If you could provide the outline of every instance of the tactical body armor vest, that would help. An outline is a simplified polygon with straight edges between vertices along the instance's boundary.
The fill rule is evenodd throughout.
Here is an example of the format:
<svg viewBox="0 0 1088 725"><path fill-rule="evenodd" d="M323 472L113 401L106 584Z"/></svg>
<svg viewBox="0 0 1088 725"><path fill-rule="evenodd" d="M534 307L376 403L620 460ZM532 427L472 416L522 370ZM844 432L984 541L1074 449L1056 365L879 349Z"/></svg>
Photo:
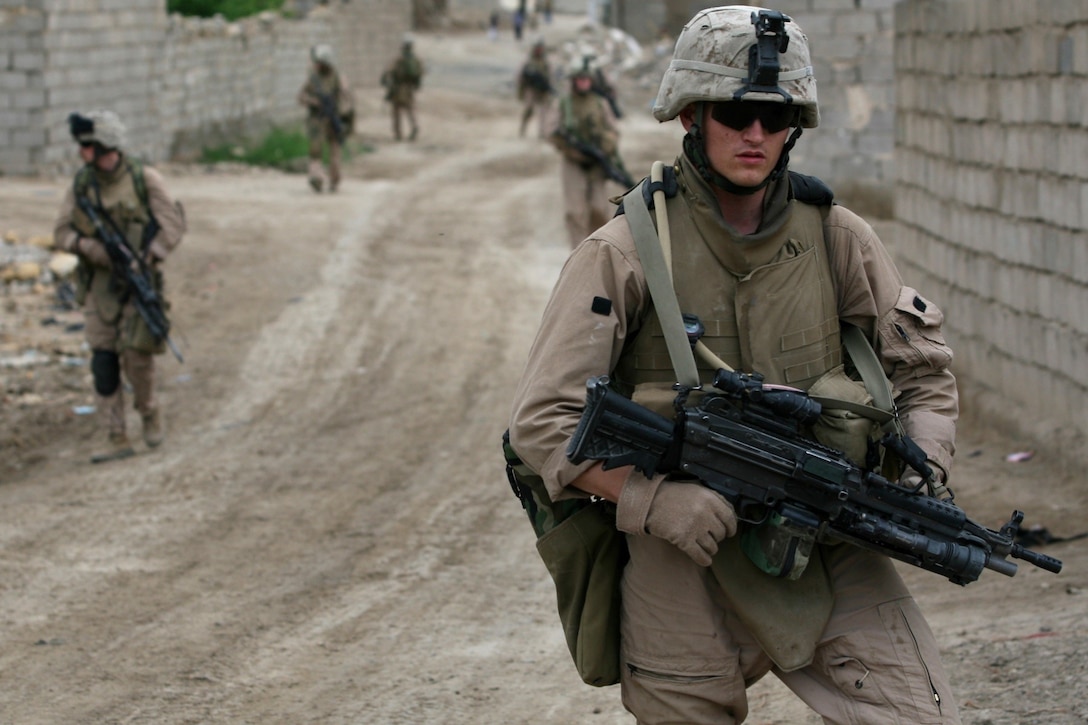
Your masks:
<svg viewBox="0 0 1088 725"><path fill-rule="evenodd" d="M666 202L672 241L672 266L674 283L681 310L698 316L706 331L702 339L709 349L734 369L763 373L768 383L784 384L807 390L818 378L843 363L836 295L824 239L822 208L790 198L768 228L749 236L731 235L698 198L682 191ZM644 404L671 398L675 375L656 310L651 309L644 318L642 328L621 356L613 376L621 390L632 391L632 399ZM699 360L700 380L708 383L716 372ZM653 394L655 389L669 395Z"/></svg>
<svg viewBox="0 0 1088 725"><path fill-rule="evenodd" d="M149 205L142 164L124 157L117 170L108 174L99 172L86 165L75 176L73 189L75 196L89 198L91 202L109 217L132 250L141 255L145 253L145 244L149 242L147 231L154 218ZM98 312L106 320L118 319L127 294L124 281L115 278L111 271L95 267L81 259L77 271L77 301L82 304L88 293L93 294ZM95 227L77 206L72 213L72 225L82 236L95 237Z"/></svg>

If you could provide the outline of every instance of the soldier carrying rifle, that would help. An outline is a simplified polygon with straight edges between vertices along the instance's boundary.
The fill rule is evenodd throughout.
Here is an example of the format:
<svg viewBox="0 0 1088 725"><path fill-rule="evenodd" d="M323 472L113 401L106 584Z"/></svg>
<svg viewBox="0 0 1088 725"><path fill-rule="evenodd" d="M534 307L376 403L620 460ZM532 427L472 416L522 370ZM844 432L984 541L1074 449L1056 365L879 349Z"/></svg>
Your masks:
<svg viewBox="0 0 1088 725"><path fill-rule="evenodd" d="M66 195L54 226L54 247L78 255L77 299L83 307L86 339L91 349L91 371L98 400L99 419L108 436L107 446L91 457L97 463L128 457L136 453L126 433L122 372L131 384L135 407L141 418L143 440L148 447L157 447L164 439L163 416L154 392L154 355L163 353L170 342L161 268L164 259L180 242L187 227L182 206L168 194L161 173L129 157L124 150L126 129L117 115L107 109L69 115L69 127L83 163Z"/></svg>
<svg viewBox="0 0 1088 725"><path fill-rule="evenodd" d="M547 135L561 156L561 180L564 202L564 217L570 245L574 248L595 229L604 224L611 215L613 208L609 201L608 181L617 181L625 186L629 185L618 154L619 130L616 119L607 101L593 91L593 70L589 57L578 57L568 69L569 91L561 97L553 109Z"/></svg>
<svg viewBox="0 0 1088 725"><path fill-rule="evenodd" d="M341 73L336 69L332 47L326 44L318 44L311 49L312 70L306 83L300 91L298 97L299 103L308 109L306 126L309 143L309 160L308 177L311 188L320 193L325 186L326 174L323 168L322 157L326 147L328 151L327 188L331 192L337 191L341 178L340 167L343 143L352 130L354 119L353 97L349 86Z"/></svg>

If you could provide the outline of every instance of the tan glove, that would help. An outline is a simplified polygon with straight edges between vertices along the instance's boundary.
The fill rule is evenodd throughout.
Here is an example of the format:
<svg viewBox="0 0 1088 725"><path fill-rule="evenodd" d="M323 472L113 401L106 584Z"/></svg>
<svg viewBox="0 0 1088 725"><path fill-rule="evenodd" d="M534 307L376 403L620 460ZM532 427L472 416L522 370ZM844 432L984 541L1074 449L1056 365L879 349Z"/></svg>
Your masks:
<svg viewBox="0 0 1088 725"><path fill-rule="evenodd" d="M933 472L935 479L929 487L923 486L923 478L921 474L909 468L901 475L898 482L901 486L915 490L922 494L927 494L938 499L949 500L953 498L952 494L945 484L947 480L947 474L943 468L933 460L927 458L927 463Z"/></svg>
<svg viewBox="0 0 1088 725"><path fill-rule="evenodd" d="M105 247L99 240L89 237L80 236L76 243L76 252L92 264L101 267L111 267L112 261Z"/></svg>
<svg viewBox="0 0 1088 725"><path fill-rule="evenodd" d="M627 479L617 503L617 529L633 535L652 535L670 542L685 553L699 566L709 566L721 540L736 533L737 521L732 505L721 495L700 484L664 480L664 475L649 479L636 470Z"/></svg>

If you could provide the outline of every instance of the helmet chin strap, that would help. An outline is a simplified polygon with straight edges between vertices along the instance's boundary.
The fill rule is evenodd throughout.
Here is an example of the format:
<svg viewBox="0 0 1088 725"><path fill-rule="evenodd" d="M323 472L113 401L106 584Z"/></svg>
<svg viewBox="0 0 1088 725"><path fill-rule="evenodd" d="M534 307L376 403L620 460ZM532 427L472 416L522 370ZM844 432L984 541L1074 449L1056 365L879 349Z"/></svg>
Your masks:
<svg viewBox="0 0 1088 725"><path fill-rule="evenodd" d="M779 159L771 173L759 184L751 186L742 186L734 183L713 168L705 150L705 140L700 129L705 121L707 103L701 102L696 104L695 121L688 130L683 140L684 153L691 161L702 178L708 183L718 187L729 193L742 196L754 194L783 176L787 169L789 153L803 132L800 124L796 127L784 146Z"/></svg>

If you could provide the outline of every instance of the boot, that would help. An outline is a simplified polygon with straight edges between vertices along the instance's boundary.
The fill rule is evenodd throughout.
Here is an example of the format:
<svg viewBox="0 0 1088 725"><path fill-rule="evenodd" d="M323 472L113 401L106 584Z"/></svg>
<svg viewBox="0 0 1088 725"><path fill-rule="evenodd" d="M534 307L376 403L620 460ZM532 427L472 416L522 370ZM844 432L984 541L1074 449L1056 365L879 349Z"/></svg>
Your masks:
<svg viewBox="0 0 1088 725"><path fill-rule="evenodd" d="M135 455L135 451L125 433L111 433L109 436L107 446L100 451L92 455L91 459L91 463L100 463L123 459L131 457Z"/></svg>
<svg viewBox="0 0 1088 725"><path fill-rule="evenodd" d="M314 192L320 193L322 189L322 178L310 176L309 179L309 183Z"/></svg>
<svg viewBox="0 0 1088 725"><path fill-rule="evenodd" d="M164 438L164 427L161 412L157 407L146 414L141 416L142 420L142 433L145 444L150 448L154 448L161 444Z"/></svg>

